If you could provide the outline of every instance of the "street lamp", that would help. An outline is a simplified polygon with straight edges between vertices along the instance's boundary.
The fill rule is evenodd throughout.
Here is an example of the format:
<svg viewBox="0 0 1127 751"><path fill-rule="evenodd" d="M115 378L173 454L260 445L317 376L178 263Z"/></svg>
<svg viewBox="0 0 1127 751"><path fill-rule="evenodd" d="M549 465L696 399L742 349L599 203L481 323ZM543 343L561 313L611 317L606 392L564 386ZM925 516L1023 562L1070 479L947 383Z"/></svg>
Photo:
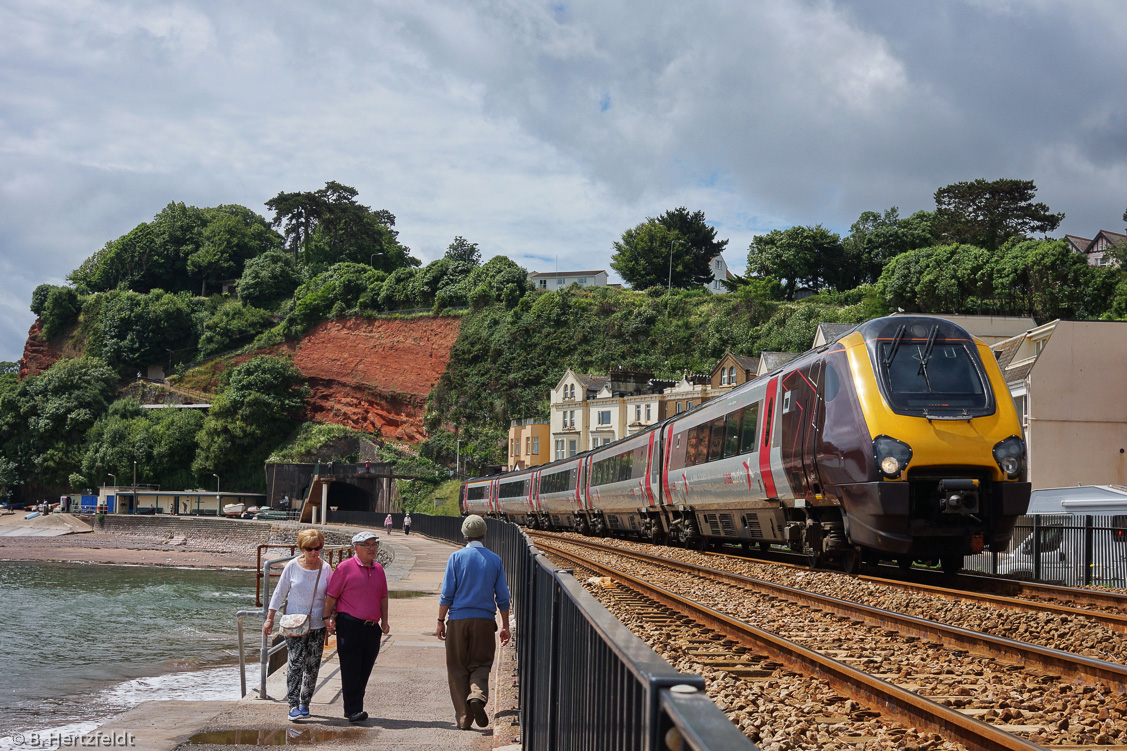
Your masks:
<svg viewBox="0 0 1127 751"><path fill-rule="evenodd" d="M671 281L673 257L673 248L675 243L679 242L679 238L672 238L670 242L669 264L669 268L667 284L667 294L671 293Z"/></svg>
<svg viewBox="0 0 1127 751"><path fill-rule="evenodd" d="M213 472L213 477L215 477L217 482L216 489L217 497L218 497L220 490L220 479L218 474L214 473Z"/></svg>
<svg viewBox="0 0 1127 751"><path fill-rule="evenodd" d="M223 511L220 494L220 480L218 474L212 473L216 480L216 487L217 515L221 515Z"/></svg>
<svg viewBox="0 0 1127 751"><path fill-rule="evenodd" d="M460 477L460 444L462 439L456 439L456 477Z"/></svg>
<svg viewBox="0 0 1127 751"><path fill-rule="evenodd" d="M116 498L116 492L117 482L116 475L112 474L113 473L108 473L107 476L113 479L114 490L114 494Z"/></svg>
<svg viewBox="0 0 1127 751"><path fill-rule="evenodd" d="M137 484L136 476L137 466L137 461L133 459L133 472L132 495L132 511L135 512L139 507L136 494L137 492L136 488Z"/></svg>

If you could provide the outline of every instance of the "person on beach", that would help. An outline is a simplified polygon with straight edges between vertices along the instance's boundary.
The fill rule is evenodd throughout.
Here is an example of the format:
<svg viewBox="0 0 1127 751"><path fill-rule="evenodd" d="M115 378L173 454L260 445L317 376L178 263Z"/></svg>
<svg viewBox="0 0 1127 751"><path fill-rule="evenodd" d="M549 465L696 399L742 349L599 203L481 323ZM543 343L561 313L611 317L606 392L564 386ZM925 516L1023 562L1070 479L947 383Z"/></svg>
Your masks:
<svg viewBox="0 0 1127 751"><path fill-rule="evenodd" d="M351 538L355 555L338 565L325 601L324 616L330 633L336 633L341 676L344 716L352 723L362 722L369 717L363 706L366 686L380 649L382 635L389 634L388 606L389 598L385 573L381 565L375 561L378 551L378 535L365 530Z"/></svg>
<svg viewBox="0 0 1127 751"><path fill-rule="evenodd" d="M285 604L286 612L292 614L309 614L310 630L303 636L286 638L288 655L287 694L290 721L296 721L310 716L309 705L315 689L326 636L326 625L322 616L333 573L331 566L320 558L325 538L320 530L306 529L298 533L296 542L301 553L286 564L271 598L267 617L262 630L268 637L272 631L277 611Z"/></svg>
<svg viewBox="0 0 1127 751"><path fill-rule="evenodd" d="M409 535L411 526L411 517L409 511L405 516L403 522L404 535Z"/></svg>
<svg viewBox="0 0 1127 751"><path fill-rule="evenodd" d="M490 722L485 710L488 699L489 674L495 657L496 611L500 611L502 625L499 636L503 647L510 640L509 621L510 596L500 556L483 547L486 530L485 520L477 515L468 515L460 528L468 543L466 547L451 554L447 562L441 590L436 637L446 642L446 659L449 687L458 727L469 730L473 721L483 728Z"/></svg>
<svg viewBox="0 0 1127 751"><path fill-rule="evenodd" d="M386 533L390 536L392 531L393 521L391 514L389 513L384 520L384 524Z"/></svg>

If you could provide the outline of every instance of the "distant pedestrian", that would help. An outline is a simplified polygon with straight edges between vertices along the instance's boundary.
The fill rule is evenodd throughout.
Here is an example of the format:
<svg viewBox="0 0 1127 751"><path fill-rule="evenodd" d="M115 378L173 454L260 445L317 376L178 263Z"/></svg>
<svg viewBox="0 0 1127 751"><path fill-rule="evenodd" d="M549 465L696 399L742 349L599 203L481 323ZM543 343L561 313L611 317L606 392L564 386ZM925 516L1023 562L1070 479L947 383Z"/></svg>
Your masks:
<svg viewBox="0 0 1127 751"><path fill-rule="evenodd" d="M322 618L328 589L333 576L332 567L319 558L325 542L323 532L313 529L299 531L296 542L301 554L286 564L271 599L267 617L263 625L263 631L268 637L273 630L275 614L285 603L286 614L308 614L310 622L308 632L302 636L286 637L288 655L287 696L289 707L289 720L294 721L310 717L309 705L316 687L326 634L326 624Z"/></svg>
<svg viewBox="0 0 1127 751"><path fill-rule="evenodd" d="M500 557L483 546L486 530L484 518L471 514L464 520L461 532L469 540L466 547L451 554L447 563L441 590L436 636L446 642L446 660L450 692L458 728L469 729L474 721L483 729L490 721L484 709L488 701L489 674L495 657L496 611L500 611L502 623L499 637L503 647L510 640L509 621L510 596Z"/></svg>
<svg viewBox="0 0 1127 751"><path fill-rule="evenodd" d="M384 521L385 530L390 537L391 531L392 533L393 520L390 512L386 517Z"/></svg>
<svg viewBox="0 0 1127 751"><path fill-rule="evenodd" d="M382 635L390 633L388 609L389 597L385 573L381 565L375 561L378 551L378 535L364 530L351 538L355 555L339 564L334 574L325 604L324 613L330 633L336 633L341 676L344 716L352 723L362 722L369 717L363 706L366 687L380 649Z"/></svg>
<svg viewBox="0 0 1127 751"><path fill-rule="evenodd" d="M409 535L411 526L411 518L410 513L407 513L404 518L403 523L403 527L405 535Z"/></svg>

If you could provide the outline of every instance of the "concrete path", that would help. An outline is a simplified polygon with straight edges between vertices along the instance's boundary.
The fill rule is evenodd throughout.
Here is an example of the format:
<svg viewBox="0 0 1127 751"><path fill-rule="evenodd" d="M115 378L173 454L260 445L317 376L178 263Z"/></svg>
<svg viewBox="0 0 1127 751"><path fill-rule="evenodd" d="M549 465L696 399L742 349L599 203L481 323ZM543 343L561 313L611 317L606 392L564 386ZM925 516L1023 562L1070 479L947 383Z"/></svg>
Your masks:
<svg viewBox="0 0 1127 751"><path fill-rule="evenodd" d="M210 703L174 701L147 701L95 731L91 736L132 733L136 748L152 751L227 749L277 744L283 736L298 742L333 741L331 748L342 750L393 749L400 751L485 751L494 747L494 727L467 731L456 728L446 680L444 645L434 635L441 580L452 546L415 535L394 534L389 538L380 530L381 545L390 545L396 558L386 569L392 594L389 605L390 635L385 638L366 692L365 709L371 718L353 726L343 717L339 672L334 639L327 647L308 721L289 722L285 697L285 668L279 669L267 680L267 699L259 700L253 692L239 702ZM511 667L494 669L494 686L504 671L506 690L495 690L487 711L492 718L498 701L505 705L504 716L514 716ZM257 665L248 666L248 686L257 686ZM499 651L499 664L507 660Z"/></svg>

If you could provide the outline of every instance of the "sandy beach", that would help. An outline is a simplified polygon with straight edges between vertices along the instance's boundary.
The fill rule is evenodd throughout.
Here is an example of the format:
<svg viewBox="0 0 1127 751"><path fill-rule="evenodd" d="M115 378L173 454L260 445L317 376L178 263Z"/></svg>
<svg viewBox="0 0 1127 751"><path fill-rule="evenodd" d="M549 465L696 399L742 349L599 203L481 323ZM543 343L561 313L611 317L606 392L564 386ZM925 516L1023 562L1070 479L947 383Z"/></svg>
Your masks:
<svg viewBox="0 0 1127 751"><path fill-rule="evenodd" d="M197 568L254 568L256 564L255 556L244 552L210 548L170 545L132 539L119 535L91 532L82 534L72 534L55 537L0 537L0 560L79 562L160 566L179 566Z"/></svg>

